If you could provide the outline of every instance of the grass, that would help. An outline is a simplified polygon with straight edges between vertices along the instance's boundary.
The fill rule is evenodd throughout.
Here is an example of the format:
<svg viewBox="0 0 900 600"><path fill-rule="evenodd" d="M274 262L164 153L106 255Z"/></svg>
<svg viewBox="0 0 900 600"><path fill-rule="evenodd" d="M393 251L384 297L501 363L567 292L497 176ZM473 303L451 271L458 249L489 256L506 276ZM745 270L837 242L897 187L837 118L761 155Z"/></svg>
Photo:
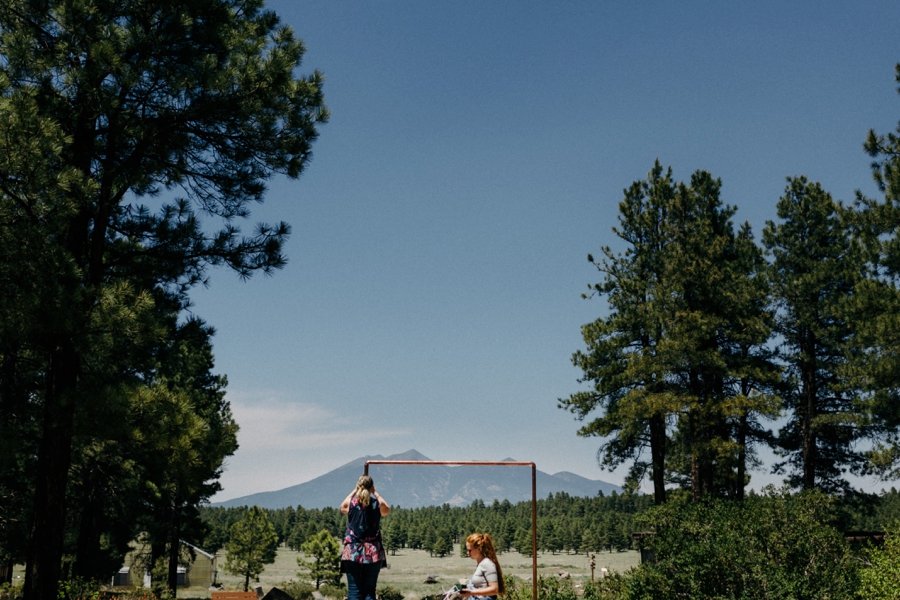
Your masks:
<svg viewBox="0 0 900 600"><path fill-rule="evenodd" d="M476 564L470 559L460 557L458 544L453 555L442 558L432 557L426 551L405 549L388 556L388 568L382 570L379 579L379 587L388 586L395 588L403 593L405 600L418 600L424 596L438 593L469 577L474 570ZM591 575L587 556L583 554L563 554L538 553L538 575L557 575L562 571L568 572L574 580L589 580ZM303 579L297 576L298 569L296 559L301 554L282 546L278 552L275 563L267 566L258 583L251 582L251 588L261 586L265 592L284 580ZM604 567L611 571L623 572L639 563L639 555L637 551L597 553L595 576L599 577L599 570ZM511 551L498 557L505 575L511 574L530 581L532 573L532 559ZM228 589L242 589L244 579L226 574L220 569L224 562L224 556L220 555L218 563L220 567L219 580ZM439 581L435 584L425 584L424 580L430 575L436 575ZM179 591L181 597L198 597L194 589L185 592Z"/></svg>
<svg viewBox="0 0 900 600"><path fill-rule="evenodd" d="M440 593L461 580L465 581L475 569L474 561L459 556L459 546L455 545L453 556L441 558L429 556L428 551L404 549L388 557L389 568L382 570L379 579L379 588L389 586L398 589L403 595L405 600L418 600L425 596ZM591 579L587 556L583 554L562 554L538 553L538 576L557 575L562 571L568 572L575 581ZM303 579L297 575L299 570L296 560L300 553L281 546L273 564L267 565L258 582L250 581L251 590L260 585L265 593L283 581ZM623 572L639 563L639 553L635 551L597 553L595 576L600 577L600 569L604 567L611 571ZM511 574L529 581L532 573L532 559L511 551L498 557L505 575ZM219 567L218 580L229 590L243 589L243 578L227 574L223 570L225 555L219 553L217 562ZM209 591L204 586L178 589L178 597L182 599L195 598L209 598ZM17 564L13 579L14 583L24 578L24 567ZM437 584L425 584L424 580L430 575L438 576Z"/></svg>

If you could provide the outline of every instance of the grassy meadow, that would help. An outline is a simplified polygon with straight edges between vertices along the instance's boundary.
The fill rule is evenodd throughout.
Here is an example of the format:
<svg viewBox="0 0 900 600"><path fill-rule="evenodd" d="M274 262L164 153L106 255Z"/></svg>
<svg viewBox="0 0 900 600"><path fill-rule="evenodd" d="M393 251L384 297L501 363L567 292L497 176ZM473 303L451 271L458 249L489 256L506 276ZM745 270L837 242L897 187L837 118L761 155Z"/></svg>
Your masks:
<svg viewBox="0 0 900 600"><path fill-rule="evenodd" d="M461 579L466 580L476 566L473 560L459 556L459 545L455 545L453 556L441 558L429 556L428 551L407 549L399 550L395 556L388 555L388 568L381 571L378 587L391 586L401 591L406 600L417 600L424 596L434 594L450 587ZM557 575L562 571L568 572L574 580L590 580L590 568L586 554L561 554L538 553L538 575ZM281 546L274 564L268 565L260 577L260 583L251 583L251 587L260 586L266 591L281 582L292 579L299 579L296 559L300 553ZM601 568L622 572L638 564L640 554L636 551L597 553L595 576L599 577ZM504 573L530 580L532 572L532 559L511 551L498 557ZM220 566L219 579L227 589L236 589L244 584L241 578L225 574L221 568L224 563L224 555L220 555L218 562ZM428 575L436 575L439 583L429 584L423 583ZM178 594L185 597L195 597L195 590Z"/></svg>

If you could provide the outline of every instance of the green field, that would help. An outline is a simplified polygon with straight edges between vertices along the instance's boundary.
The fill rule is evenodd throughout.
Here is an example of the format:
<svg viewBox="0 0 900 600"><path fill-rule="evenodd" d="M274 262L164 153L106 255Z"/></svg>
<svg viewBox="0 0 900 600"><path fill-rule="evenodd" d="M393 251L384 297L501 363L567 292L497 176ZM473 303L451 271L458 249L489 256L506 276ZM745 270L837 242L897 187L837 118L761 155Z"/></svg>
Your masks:
<svg viewBox="0 0 900 600"><path fill-rule="evenodd" d="M379 580L379 587L390 586L400 590L407 600L417 600L421 597L439 592L468 577L475 568L474 560L458 556L459 548L457 544L453 555L442 558L430 557L427 551L403 549L394 556L388 556L389 569L382 570ZM568 572L576 580L591 579L587 556L583 554L557 554L543 553L538 555L538 574L556 576L562 571ZM251 583L251 587L261 586L265 592L285 580L298 579L296 558L301 554L282 546L278 552L275 563L267 566L258 583ZM602 567L621 572L639 564L639 553L635 551L596 554L596 577ZM504 572L530 581L532 571L532 559L511 551L498 557ZM219 580L229 589L235 589L243 585L243 579L222 573L221 567L224 563L224 556L220 554L218 562L220 566ZM438 576L437 584L425 584L424 579L430 575ZM179 592L184 597L196 595L194 589L187 593Z"/></svg>

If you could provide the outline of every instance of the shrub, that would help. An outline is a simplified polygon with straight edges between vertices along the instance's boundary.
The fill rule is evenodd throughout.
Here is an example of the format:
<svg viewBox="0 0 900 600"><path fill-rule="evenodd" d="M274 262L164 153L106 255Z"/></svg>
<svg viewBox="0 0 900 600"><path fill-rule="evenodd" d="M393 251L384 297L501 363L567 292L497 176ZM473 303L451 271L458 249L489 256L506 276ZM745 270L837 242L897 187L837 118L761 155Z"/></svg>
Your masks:
<svg viewBox="0 0 900 600"><path fill-rule="evenodd" d="M336 584L327 583L322 585L319 589L319 592L326 598L334 600L343 600L347 594L343 584L334 585Z"/></svg>
<svg viewBox="0 0 900 600"><path fill-rule="evenodd" d="M582 596L583 600L621 600L624 596L626 577L614 572L603 578L598 579L592 582L584 582Z"/></svg>
<svg viewBox="0 0 900 600"><path fill-rule="evenodd" d="M17 598L21 598L23 594L24 581L17 584L5 583L0 584L0 600L14 600Z"/></svg>
<svg viewBox="0 0 900 600"><path fill-rule="evenodd" d="M282 590L294 600L312 600L315 588L312 584L293 580L282 582L275 586Z"/></svg>
<svg viewBox="0 0 900 600"><path fill-rule="evenodd" d="M858 571L847 544L839 532L829 524L834 516L834 502L817 490L795 494L769 487L763 496L752 495L741 502L711 499L699 502L671 502L652 509L638 519L639 524L656 532L647 544L655 551L657 564L642 564L626 577L624 598L630 600L681 598L753 599L834 600L852 598L856 593Z"/></svg>
<svg viewBox="0 0 900 600"><path fill-rule="evenodd" d="M860 570L860 582L859 597L864 599L875 598L887 600L900 600L900 536L900 521L896 521L889 529L889 534L886 538L882 547L872 547L868 549L868 565Z"/></svg>
<svg viewBox="0 0 900 600"><path fill-rule="evenodd" d="M404 600L403 594L397 589L389 586L385 586L378 591L377 595L380 600Z"/></svg>

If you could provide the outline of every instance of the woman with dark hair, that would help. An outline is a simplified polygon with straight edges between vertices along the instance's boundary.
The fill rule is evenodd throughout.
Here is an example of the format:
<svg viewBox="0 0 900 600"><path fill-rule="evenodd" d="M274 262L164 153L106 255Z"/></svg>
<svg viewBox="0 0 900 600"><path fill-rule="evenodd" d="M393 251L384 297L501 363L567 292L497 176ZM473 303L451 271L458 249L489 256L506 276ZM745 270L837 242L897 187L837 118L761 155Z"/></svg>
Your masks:
<svg viewBox="0 0 900 600"><path fill-rule="evenodd" d="M465 542L467 555L477 562L477 566L465 589L460 592L461 598L485 598L496 600L497 596L505 594L505 588L502 571L498 561L492 538L489 534L474 533L467 538Z"/></svg>
<svg viewBox="0 0 900 600"><path fill-rule="evenodd" d="M380 519L389 513L390 507L375 490L374 483L370 476L364 475L359 477L356 487L340 505L341 512L348 515L348 524L344 540L341 561L341 572L347 574L348 600L376 600L376 585L380 569L386 562L380 529Z"/></svg>

